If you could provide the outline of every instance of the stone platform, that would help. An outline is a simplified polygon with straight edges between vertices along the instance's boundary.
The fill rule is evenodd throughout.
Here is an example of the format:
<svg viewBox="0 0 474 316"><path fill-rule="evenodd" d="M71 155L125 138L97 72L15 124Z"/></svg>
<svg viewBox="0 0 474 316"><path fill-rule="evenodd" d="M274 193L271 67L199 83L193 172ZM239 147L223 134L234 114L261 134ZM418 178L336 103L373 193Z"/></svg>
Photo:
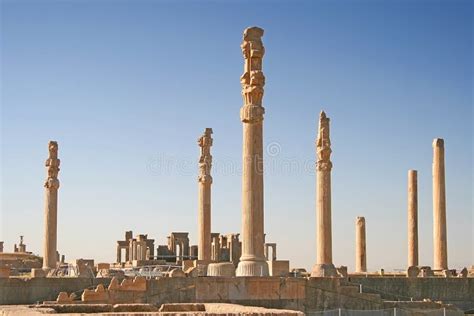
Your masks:
<svg viewBox="0 0 474 316"><path fill-rule="evenodd" d="M330 309L373 310L393 307L393 302L387 305L388 300L394 301L394 297L385 297L379 293L394 293L397 298L410 297L405 300L421 301L425 299L438 300L454 304L467 310L474 308L474 278L420 278L382 277L372 278L368 277L332 278L253 277L187 277L173 278L168 277L146 280L146 285L134 294L134 303L159 305L170 303L228 303L269 308L287 309L308 312ZM110 287L111 279L59 278L35 278L31 279L11 278L1 278L0 283L0 304L32 304L44 301L55 301L60 292L72 293L83 289L99 284L103 284L102 288ZM359 293L359 284L363 284L364 293Z"/></svg>

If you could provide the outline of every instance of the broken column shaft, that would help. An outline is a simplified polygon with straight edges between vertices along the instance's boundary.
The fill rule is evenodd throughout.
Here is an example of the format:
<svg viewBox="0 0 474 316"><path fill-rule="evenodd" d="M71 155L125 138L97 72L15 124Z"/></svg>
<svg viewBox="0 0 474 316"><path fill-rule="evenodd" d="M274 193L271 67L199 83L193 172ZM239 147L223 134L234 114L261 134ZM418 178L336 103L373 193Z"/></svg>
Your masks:
<svg viewBox="0 0 474 316"><path fill-rule="evenodd" d="M417 175L417 170L409 170L408 173L408 267L413 266L418 266L419 262L418 253L418 198Z"/></svg>
<svg viewBox="0 0 474 316"><path fill-rule="evenodd" d="M360 273L367 272L366 244L366 225L364 217L357 217L356 222L356 257L355 272Z"/></svg>

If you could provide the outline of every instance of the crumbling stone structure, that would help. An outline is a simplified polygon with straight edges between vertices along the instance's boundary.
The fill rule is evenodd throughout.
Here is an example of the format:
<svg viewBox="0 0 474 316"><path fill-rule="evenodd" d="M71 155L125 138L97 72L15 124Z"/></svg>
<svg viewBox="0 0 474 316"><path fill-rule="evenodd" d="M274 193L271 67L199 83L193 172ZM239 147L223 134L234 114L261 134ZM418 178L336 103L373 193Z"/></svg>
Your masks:
<svg viewBox="0 0 474 316"><path fill-rule="evenodd" d="M148 239L147 235L140 234L135 238L133 238L133 232L128 230L125 234L125 240L117 241L117 254L116 263L122 263L122 250L126 251L124 261L129 262L136 260L144 261L145 260L152 260L154 257L154 239Z"/></svg>

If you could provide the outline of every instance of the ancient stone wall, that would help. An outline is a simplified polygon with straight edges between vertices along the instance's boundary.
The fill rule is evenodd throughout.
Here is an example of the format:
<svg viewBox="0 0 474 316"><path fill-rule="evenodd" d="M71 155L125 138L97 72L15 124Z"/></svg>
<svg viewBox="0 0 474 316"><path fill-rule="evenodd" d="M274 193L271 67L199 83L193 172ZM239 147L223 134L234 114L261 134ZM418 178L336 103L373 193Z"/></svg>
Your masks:
<svg viewBox="0 0 474 316"><path fill-rule="evenodd" d="M383 298L394 299L393 294L398 295L401 300L404 296L406 300L412 299L417 300L428 298L434 301L441 301L455 305L464 310L474 309L474 278L420 278L378 277L371 278L359 277L349 277L351 284L362 284L364 292L368 292L381 293Z"/></svg>
<svg viewBox="0 0 474 316"><path fill-rule="evenodd" d="M466 310L474 307L474 278L433 278L349 277L349 284L346 279L334 278L309 278L246 277L242 278L228 277L181 277L179 278L161 278L147 281L145 299L141 302L154 304L175 303L204 303L213 302L230 303L271 308L280 308L304 311L311 311L340 308L357 310L385 308L382 291L417 300L428 298L454 304ZM22 280L18 278L0 278L0 304L30 304L46 300L56 300L60 292L70 293L102 283L107 288L111 279L55 278L39 278ZM363 284L363 294L359 293L358 284ZM384 297L393 301L394 297Z"/></svg>

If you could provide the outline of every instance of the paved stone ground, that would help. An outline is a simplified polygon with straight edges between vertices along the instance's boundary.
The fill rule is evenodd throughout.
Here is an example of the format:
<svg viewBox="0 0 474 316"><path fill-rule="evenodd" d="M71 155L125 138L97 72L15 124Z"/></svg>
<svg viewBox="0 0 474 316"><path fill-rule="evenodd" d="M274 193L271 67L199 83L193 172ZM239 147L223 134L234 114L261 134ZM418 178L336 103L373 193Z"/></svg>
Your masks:
<svg viewBox="0 0 474 316"><path fill-rule="evenodd" d="M252 307L233 304L207 303L209 304L204 304L206 311L202 312L192 311L184 311L168 312L118 312L96 313L60 313L59 315L71 316L82 315L118 315L122 316L127 315L165 315L169 316L176 315L247 315L275 315L282 316L286 315L291 316L297 316L304 315L304 313L296 311L288 310L270 309L259 307ZM0 316L15 316L19 315L32 316L43 316L49 314L57 314L52 308L36 308L25 305L0 305Z"/></svg>

